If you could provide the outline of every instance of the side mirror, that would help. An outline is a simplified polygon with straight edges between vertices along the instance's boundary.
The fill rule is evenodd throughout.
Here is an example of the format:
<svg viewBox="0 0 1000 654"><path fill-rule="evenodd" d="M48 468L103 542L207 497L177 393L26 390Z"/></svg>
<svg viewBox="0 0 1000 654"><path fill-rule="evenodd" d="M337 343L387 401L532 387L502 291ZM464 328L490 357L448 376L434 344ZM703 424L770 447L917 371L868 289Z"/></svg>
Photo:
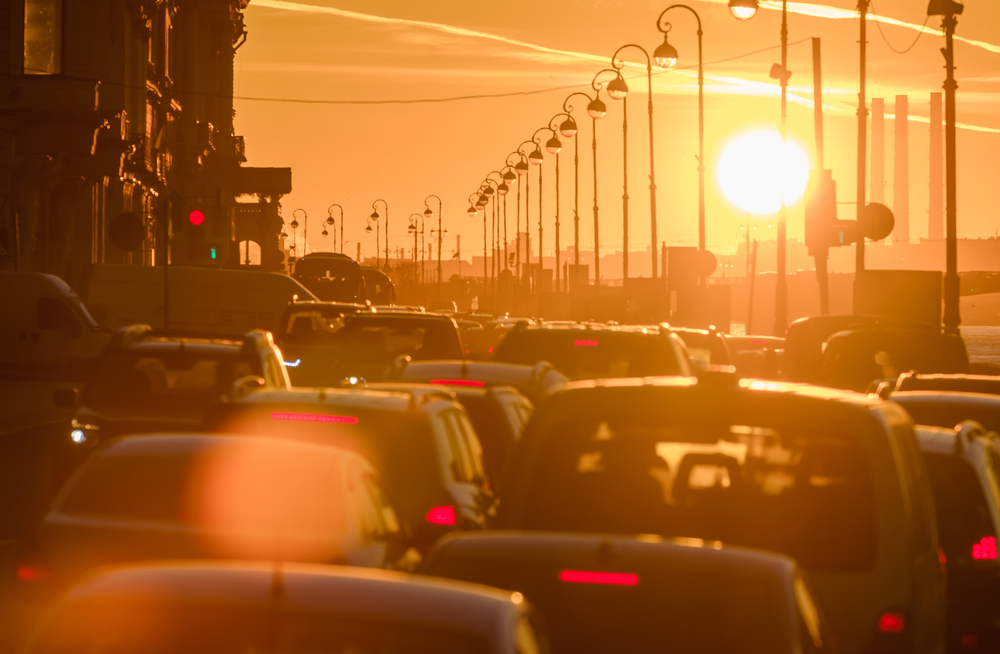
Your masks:
<svg viewBox="0 0 1000 654"><path fill-rule="evenodd" d="M55 406L67 408L77 408L79 401L79 391L75 388L70 389L58 389L53 392L53 402Z"/></svg>

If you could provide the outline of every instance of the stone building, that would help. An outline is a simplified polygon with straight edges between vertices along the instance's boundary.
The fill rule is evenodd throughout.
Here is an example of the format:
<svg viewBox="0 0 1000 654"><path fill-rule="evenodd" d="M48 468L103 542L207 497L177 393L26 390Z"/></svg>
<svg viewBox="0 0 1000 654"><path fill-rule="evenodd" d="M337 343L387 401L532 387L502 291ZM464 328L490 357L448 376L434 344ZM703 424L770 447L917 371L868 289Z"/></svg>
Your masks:
<svg viewBox="0 0 1000 654"><path fill-rule="evenodd" d="M291 190L291 169L246 168L245 141L233 129L233 64L235 52L248 40L242 13L250 0L0 0L0 269L54 273L74 283L86 264L97 262L155 265L170 260L172 264L239 266L238 234L259 244L271 263L278 252L278 198ZM239 196L250 197L253 209L236 211ZM196 227L187 218L198 208L205 221Z"/></svg>

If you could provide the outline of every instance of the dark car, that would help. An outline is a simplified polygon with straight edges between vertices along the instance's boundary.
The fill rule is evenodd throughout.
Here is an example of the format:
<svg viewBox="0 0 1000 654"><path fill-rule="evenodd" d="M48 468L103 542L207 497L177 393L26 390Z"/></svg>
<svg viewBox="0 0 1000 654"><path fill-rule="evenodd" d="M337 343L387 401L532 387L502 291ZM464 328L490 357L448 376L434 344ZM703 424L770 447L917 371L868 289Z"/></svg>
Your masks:
<svg viewBox="0 0 1000 654"><path fill-rule="evenodd" d="M287 305L275 338L285 358L284 363L293 386L317 386L329 384L328 374L330 342L331 338L347 322L347 317L359 313L373 313L374 309L367 305L350 303L295 301Z"/></svg>
<svg viewBox="0 0 1000 654"><path fill-rule="evenodd" d="M396 298L395 286L389 276L385 273L373 267L362 266L360 270L364 281L365 293L365 299L375 305L390 305L394 303Z"/></svg>
<svg viewBox="0 0 1000 654"><path fill-rule="evenodd" d="M461 360L441 360L414 362L404 358L397 361L387 375L386 381L425 383L453 387L487 388L498 385L513 387L533 403L538 401L542 396L569 380L545 360L532 365Z"/></svg>
<svg viewBox="0 0 1000 654"><path fill-rule="evenodd" d="M827 315L802 318L792 322L786 329L781 375L783 379L794 382L819 383L823 361L824 344L834 334L847 330L864 329L880 325L887 326L905 326L913 323L865 315Z"/></svg>
<svg viewBox="0 0 1000 654"><path fill-rule="evenodd" d="M530 325L520 324L507 334L494 353L494 361L534 366L541 361L548 361L561 373L574 380L599 378L690 375L691 368L683 341L668 328L654 327L635 329L622 329L589 325Z"/></svg>
<svg viewBox="0 0 1000 654"><path fill-rule="evenodd" d="M714 329L702 329L675 327L670 327L671 331L680 337L684 343L692 363L696 362L703 366L728 366L734 363L724 334Z"/></svg>
<svg viewBox="0 0 1000 654"><path fill-rule="evenodd" d="M793 561L785 556L690 539L669 540L648 536L637 538L549 533L491 532L444 538L429 555L421 571L426 574L520 591L543 614L555 654L629 652L818 654L837 652L821 608Z"/></svg>
<svg viewBox="0 0 1000 654"><path fill-rule="evenodd" d="M347 255L329 252L314 252L304 256L295 262L293 277L321 300L326 301L350 303L364 302L365 296L365 286L360 265Z"/></svg>
<svg viewBox="0 0 1000 654"><path fill-rule="evenodd" d="M258 391L235 401L219 403L206 419L205 428L210 432L255 435L312 441L358 451L379 470L382 486L402 522L409 527L418 546L429 547L440 535L456 529L482 529L495 512L495 499L488 485L482 463L482 447L464 408L446 391L432 389L395 392L322 388Z"/></svg>
<svg viewBox="0 0 1000 654"><path fill-rule="evenodd" d="M222 396L233 391L234 383L249 380L254 388L287 388L289 383L280 352L268 332L256 330L232 339L152 332L148 325L135 325L117 331L98 359L94 374L83 388L68 437L77 445L89 450L99 444L122 434L186 431L197 430L206 411Z"/></svg>

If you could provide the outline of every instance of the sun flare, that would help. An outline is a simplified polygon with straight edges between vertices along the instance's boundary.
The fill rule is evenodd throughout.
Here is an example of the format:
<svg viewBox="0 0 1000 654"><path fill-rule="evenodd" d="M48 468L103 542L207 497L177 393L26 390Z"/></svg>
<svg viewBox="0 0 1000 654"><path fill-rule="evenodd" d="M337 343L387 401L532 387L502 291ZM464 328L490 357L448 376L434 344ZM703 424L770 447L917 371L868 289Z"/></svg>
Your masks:
<svg viewBox="0 0 1000 654"><path fill-rule="evenodd" d="M728 200L744 211L754 214L773 214L780 209L783 193L786 206L794 203L802 197L808 180L810 165L801 147L792 141L783 144L779 132L770 130L763 130L744 134L736 138L725 147L718 165L718 179L723 192Z"/></svg>

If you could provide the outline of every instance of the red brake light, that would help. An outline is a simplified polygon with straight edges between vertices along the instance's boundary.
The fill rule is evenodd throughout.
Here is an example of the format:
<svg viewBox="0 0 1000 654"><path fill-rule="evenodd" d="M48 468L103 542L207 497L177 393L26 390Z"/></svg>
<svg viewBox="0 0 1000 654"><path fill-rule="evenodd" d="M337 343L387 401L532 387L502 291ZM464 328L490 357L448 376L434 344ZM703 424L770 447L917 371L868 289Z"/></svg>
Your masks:
<svg viewBox="0 0 1000 654"><path fill-rule="evenodd" d="M960 641L961 647L965 649L973 649L977 646L978 638L976 634L962 634Z"/></svg>
<svg viewBox="0 0 1000 654"><path fill-rule="evenodd" d="M17 566L16 573L16 577L19 582L28 583L44 583L49 582L52 578L51 570L44 564L35 562L31 563L23 563Z"/></svg>
<svg viewBox="0 0 1000 654"><path fill-rule="evenodd" d="M973 545L972 550L972 558L976 560L996 560L998 556L996 540L992 535L981 539L979 543Z"/></svg>
<svg viewBox="0 0 1000 654"><path fill-rule="evenodd" d="M354 424L358 424L358 418L350 416L342 416L318 414L273 412L271 415L271 420L314 422L327 423Z"/></svg>
<svg viewBox="0 0 1000 654"><path fill-rule="evenodd" d="M432 379L430 384L439 385L459 386L472 387L484 387L485 385L484 381L460 379Z"/></svg>
<svg viewBox="0 0 1000 654"><path fill-rule="evenodd" d="M574 345L580 347L593 347L598 346L598 340L594 339L578 339L574 341Z"/></svg>
<svg viewBox="0 0 1000 654"><path fill-rule="evenodd" d="M880 617L878 621L878 631L881 633L892 633L899 634L904 632L905 628L905 618L903 612L885 612Z"/></svg>
<svg viewBox="0 0 1000 654"><path fill-rule="evenodd" d="M426 518L427 522L431 524L444 525L451 526L456 524L456 515L454 507L450 505L445 505L431 508L427 513Z"/></svg>
<svg viewBox="0 0 1000 654"><path fill-rule="evenodd" d="M610 585L617 585L634 586L638 584L639 580L638 575L630 573L620 573L568 570L560 571L559 577L561 581L573 583L586 583Z"/></svg>

